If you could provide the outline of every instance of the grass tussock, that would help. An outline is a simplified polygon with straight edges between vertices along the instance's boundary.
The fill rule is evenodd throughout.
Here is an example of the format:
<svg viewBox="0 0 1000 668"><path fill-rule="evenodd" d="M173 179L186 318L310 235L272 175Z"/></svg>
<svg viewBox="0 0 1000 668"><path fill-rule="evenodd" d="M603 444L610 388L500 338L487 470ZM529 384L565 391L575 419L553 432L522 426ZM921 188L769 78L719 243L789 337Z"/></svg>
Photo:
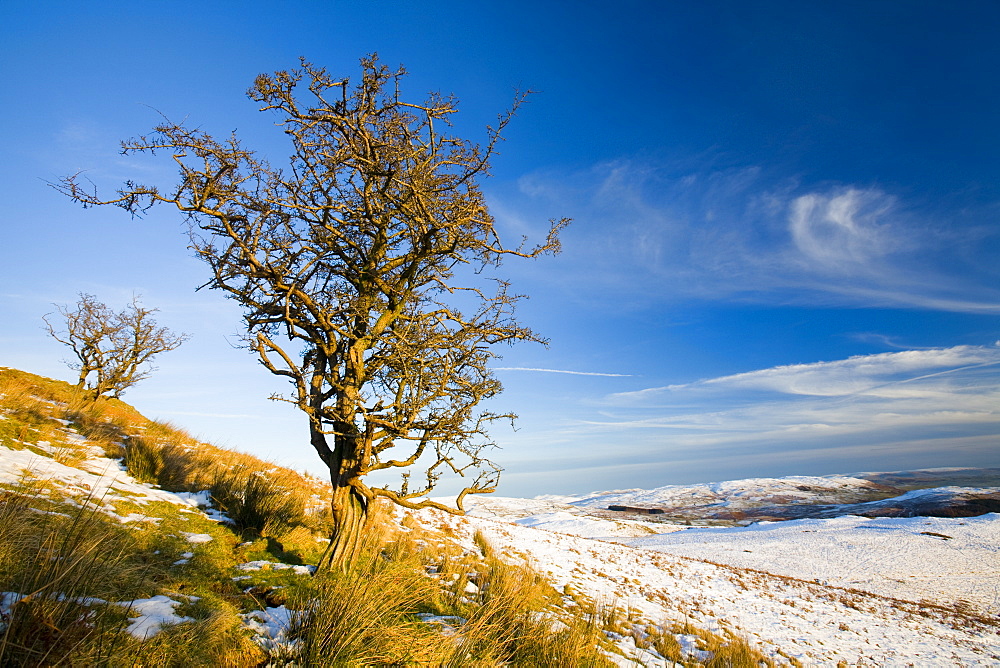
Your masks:
<svg viewBox="0 0 1000 668"><path fill-rule="evenodd" d="M293 628L297 651L287 659L304 666L416 665L497 667L504 666L613 666L599 648L606 640L595 615L572 615L558 606L559 595L539 576L524 565L509 564L499 559L483 541L487 554L473 554L429 532L411 527L407 532L392 528L384 515L375 519L376 528L350 573L330 572L316 576L298 606Z"/></svg>
<svg viewBox="0 0 1000 668"><path fill-rule="evenodd" d="M759 668L773 666L773 662L752 645L743 637L730 633L723 635L704 633L706 650L710 652L711 656L705 663L706 668Z"/></svg>
<svg viewBox="0 0 1000 668"><path fill-rule="evenodd" d="M679 666L713 668L768 668L775 665L774 661L760 651L745 638L728 630L718 634L689 624L666 623L661 625L647 624L634 625L631 634L636 646L656 653L662 658ZM679 639L685 637L694 641L700 654L696 656L685 656Z"/></svg>
<svg viewBox="0 0 1000 668"><path fill-rule="evenodd" d="M439 663L448 655L435 628L420 622L416 615L433 595L434 583L423 574L403 563L381 560L372 560L350 573L329 572L319 575L294 621L292 635L299 643L297 661L306 666L379 665L404 665L415 662Z"/></svg>
<svg viewBox="0 0 1000 668"><path fill-rule="evenodd" d="M483 567L476 580L477 594L464 609L469 611L469 619L460 632L461 639L451 660L453 665L476 665L587 666L613 666L598 649L605 640L598 614L569 614L557 605L560 598L549 584L526 565L502 561L481 534L475 538L483 553Z"/></svg>
<svg viewBox="0 0 1000 668"><path fill-rule="evenodd" d="M3 631L0 637L0 666L36 666L66 663L73 665L101 665L114 656L121 643L126 618L123 610L107 601L130 600L142 593L146 585L147 570L130 532L108 521L89 503L75 508L63 508L66 512L38 509L30 487L19 493L6 492L0 500L0 586L4 590Z"/></svg>
<svg viewBox="0 0 1000 668"><path fill-rule="evenodd" d="M248 455L200 443L182 430L166 423L152 422L143 434L129 436L122 447L123 460L129 473L141 481L152 483L170 491L196 492L206 490L210 492L213 505L224 513L237 531L246 538L266 536L277 538L298 527L307 527L318 532L325 530L327 523L324 513L329 495L323 483Z"/></svg>
<svg viewBox="0 0 1000 668"><path fill-rule="evenodd" d="M392 525L391 516L383 505L375 504L370 511L369 531L365 537L358 557L349 572L328 571L318 574L290 603L295 610L290 633L296 647L292 657L299 666L443 665L450 652L448 641L443 643L437 628L423 623L417 615L428 610L440 601L442 592L438 582L427 576L426 564L431 557L421 551L409 534L400 534Z"/></svg>
<svg viewBox="0 0 1000 668"><path fill-rule="evenodd" d="M246 534L278 536L285 527L302 527L310 523L306 513L307 499L292 485L260 468L239 464L234 466L215 470L208 485L214 502L232 521L238 530Z"/></svg>

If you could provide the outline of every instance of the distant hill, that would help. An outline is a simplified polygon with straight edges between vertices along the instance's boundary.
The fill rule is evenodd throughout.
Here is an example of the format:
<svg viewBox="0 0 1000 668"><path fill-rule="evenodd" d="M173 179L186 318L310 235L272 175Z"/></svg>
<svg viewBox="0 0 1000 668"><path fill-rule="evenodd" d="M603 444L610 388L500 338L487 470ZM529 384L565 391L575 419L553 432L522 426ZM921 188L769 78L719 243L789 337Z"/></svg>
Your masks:
<svg viewBox="0 0 1000 668"><path fill-rule="evenodd" d="M669 485L648 490L640 489L604 491L580 496L541 496L535 502L551 504L553 510L614 519L641 519L647 522L725 526L767 521L859 515L869 517L970 517L1000 510L1000 469L960 469L956 468L821 476L791 476L776 478L757 478L690 485ZM483 514L492 502L483 498L479 512Z"/></svg>
<svg viewBox="0 0 1000 668"><path fill-rule="evenodd" d="M970 487L1000 487L1000 468L933 468L906 471L859 473L853 475L873 482L905 490L923 489L935 487L953 486Z"/></svg>

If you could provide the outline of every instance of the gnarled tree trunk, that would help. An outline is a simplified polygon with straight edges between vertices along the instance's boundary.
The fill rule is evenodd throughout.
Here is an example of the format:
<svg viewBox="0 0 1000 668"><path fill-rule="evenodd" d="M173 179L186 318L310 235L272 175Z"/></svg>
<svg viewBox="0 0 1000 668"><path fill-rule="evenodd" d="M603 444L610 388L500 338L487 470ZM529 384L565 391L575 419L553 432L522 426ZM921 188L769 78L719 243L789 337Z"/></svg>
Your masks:
<svg viewBox="0 0 1000 668"><path fill-rule="evenodd" d="M343 571L348 570L358 556L368 522L369 501L349 485L335 485L333 490L332 513L334 528L330 543L318 565L318 570L335 569ZM339 476L332 475L333 480Z"/></svg>

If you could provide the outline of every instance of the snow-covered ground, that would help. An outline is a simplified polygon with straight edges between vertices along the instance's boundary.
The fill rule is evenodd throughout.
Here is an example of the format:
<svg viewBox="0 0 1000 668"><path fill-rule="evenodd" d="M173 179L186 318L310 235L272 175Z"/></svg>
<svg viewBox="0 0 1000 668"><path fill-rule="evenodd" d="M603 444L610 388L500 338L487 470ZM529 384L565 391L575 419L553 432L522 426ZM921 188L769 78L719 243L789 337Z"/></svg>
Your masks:
<svg viewBox="0 0 1000 668"><path fill-rule="evenodd" d="M841 660L853 665L890 666L945 666L1000 665L1000 514L989 514L973 518L866 518L857 516L761 523L747 527L703 528L604 519L588 515L580 497L549 497L527 500L495 498L479 500L468 518L437 518L470 535L478 529L501 550L526 559L560 586L629 610L652 622L689 620L708 629L727 628L743 634L782 661L793 658L807 665L834 665ZM599 508L629 495L630 505L641 503L642 490L584 496ZM731 486L746 491L748 480Z"/></svg>
<svg viewBox="0 0 1000 668"><path fill-rule="evenodd" d="M632 546L794 577L914 601L929 600L942 605L951 605L963 601L986 613L1000 618L1000 514L989 514L973 518L868 518L855 516L761 523L752 526L720 529L700 528L650 537L627 539Z"/></svg>
<svg viewBox="0 0 1000 668"><path fill-rule="evenodd" d="M105 513L122 521L136 521L148 519L145 515L118 516L111 501L126 500L140 505L153 501L164 501L189 509L204 508L212 519L222 521L225 517L210 507L209 494L206 490L198 493L169 492L154 485L137 481L125 471L121 461L106 457L100 448L91 445L85 449L86 457L74 465L69 465L27 450L16 450L0 445L0 484L13 485L35 481L41 486L39 493L46 494L50 488L57 489L59 494L80 499L87 498ZM79 434L67 429L67 435L79 438Z"/></svg>
<svg viewBox="0 0 1000 668"><path fill-rule="evenodd" d="M742 634L784 663L791 657L807 665L836 665L839 661L868 666L947 666L1000 665L1000 621L995 614L964 614L838 586L700 560L651 549L599 541L482 517L456 518L424 512L430 523L448 523L471 544L473 532L480 531L499 549L513 558L524 558L556 585L603 603L617 606L653 623L691 621L694 625L713 630L729 629ZM996 554L995 534L1000 518L994 515L975 523L966 522L968 544L984 543L981 554ZM886 533L884 541L868 543L864 549L870 561L894 550L893 536ZM996 588L996 559L966 577L983 579L984 586ZM950 568L934 550L910 552L913 561L929 558L943 570ZM950 520L932 526L961 535L957 520ZM643 665L664 665L651 659ZM629 541L655 541L661 537Z"/></svg>
<svg viewBox="0 0 1000 668"><path fill-rule="evenodd" d="M468 516L489 518L510 521L527 526L592 538L646 536L684 527L630 519L612 519L593 517L588 514L587 510L564 503L546 499L525 499L492 496L488 497L477 497L473 502L467 502Z"/></svg>

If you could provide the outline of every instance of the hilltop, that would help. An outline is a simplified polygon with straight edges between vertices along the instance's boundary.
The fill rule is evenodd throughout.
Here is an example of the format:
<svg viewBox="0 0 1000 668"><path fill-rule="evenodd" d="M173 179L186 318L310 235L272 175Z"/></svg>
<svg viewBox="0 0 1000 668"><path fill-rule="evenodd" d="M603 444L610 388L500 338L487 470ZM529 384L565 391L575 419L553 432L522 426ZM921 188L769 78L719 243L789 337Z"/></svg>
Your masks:
<svg viewBox="0 0 1000 668"><path fill-rule="evenodd" d="M517 556L464 525L459 531L438 513L409 514L378 508L363 554L352 573L314 573L329 536L329 487L323 481L247 455L198 441L175 426L148 420L132 407L115 399L84 400L70 384L0 367L0 664L17 666L78 665L248 666L407 665L631 665L624 655L634 649L633 629L651 656L670 657L696 666L698 657L762 656L737 637L696 628L637 623L612 603L556 589Z"/></svg>
<svg viewBox="0 0 1000 668"><path fill-rule="evenodd" d="M316 478L194 439L174 426L151 421L120 400L83 403L68 384L0 367L0 661L6 665L128 665L154 662L165 666L348 665L740 665L991 665L999 661L1000 514L971 517L865 517L844 514L853 507L913 509L923 497L988 499L998 490L971 486L907 490L903 483L976 482L968 470L947 481L934 472L767 479L529 499L478 497L467 517L381 508L358 572L311 576L329 535L328 486ZM759 523L733 514L788 508L834 509L839 515ZM608 505L670 509L657 515L608 510Z"/></svg>

